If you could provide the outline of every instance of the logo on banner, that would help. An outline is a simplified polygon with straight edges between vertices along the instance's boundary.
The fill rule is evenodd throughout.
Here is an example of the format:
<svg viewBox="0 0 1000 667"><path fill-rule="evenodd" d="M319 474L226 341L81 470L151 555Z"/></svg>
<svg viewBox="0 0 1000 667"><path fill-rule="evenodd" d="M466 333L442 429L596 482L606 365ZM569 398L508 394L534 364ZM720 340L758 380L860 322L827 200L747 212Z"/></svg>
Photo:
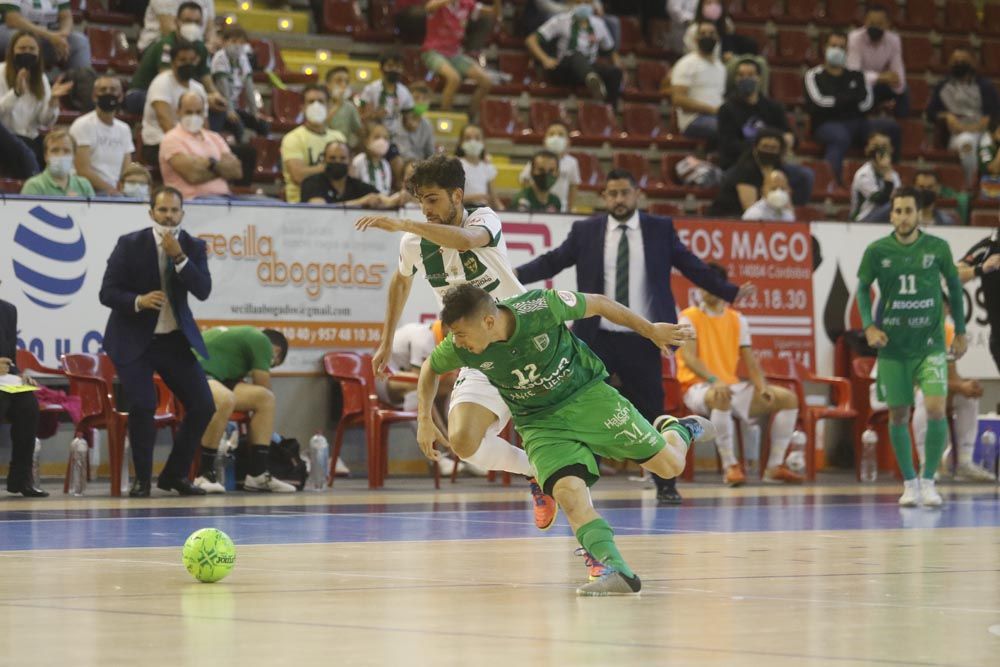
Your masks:
<svg viewBox="0 0 1000 667"><path fill-rule="evenodd" d="M86 245L81 229L71 216L60 217L41 206L35 206L29 212L29 217L18 225L14 235L13 262L14 273L26 297L35 304L47 309L57 309L68 305L76 293L80 291L86 276Z"/></svg>

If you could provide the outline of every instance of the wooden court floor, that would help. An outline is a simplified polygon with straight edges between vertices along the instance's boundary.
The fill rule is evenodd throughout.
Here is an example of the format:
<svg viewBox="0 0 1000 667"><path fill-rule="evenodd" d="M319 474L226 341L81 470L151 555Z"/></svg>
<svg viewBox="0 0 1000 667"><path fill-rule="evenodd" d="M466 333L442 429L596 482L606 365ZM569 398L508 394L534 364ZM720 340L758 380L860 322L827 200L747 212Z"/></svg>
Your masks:
<svg viewBox="0 0 1000 667"><path fill-rule="evenodd" d="M687 503L679 508L657 509L649 490L615 479L594 499L617 531L621 551L645 583L637 598L580 599L573 592L587 575L564 520L547 534L535 531L523 490L468 480L435 494L424 480L390 481L390 490L372 493L351 481L328 493L270 497L238 494L210 501L158 498L143 503L107 498L0 501L0 665L672 665L757 665L773 667L815 665L1000 666L1000 498L996 486L945 485L947 504L942 511L897 508L894 485L861 487L837 482L798 489L750 487L734 491L710 484L684 487ZM206 525L225 529L238 544L237 566L229 578L213 586L194 582L180 564L180 545L190 531Z"/></svg>

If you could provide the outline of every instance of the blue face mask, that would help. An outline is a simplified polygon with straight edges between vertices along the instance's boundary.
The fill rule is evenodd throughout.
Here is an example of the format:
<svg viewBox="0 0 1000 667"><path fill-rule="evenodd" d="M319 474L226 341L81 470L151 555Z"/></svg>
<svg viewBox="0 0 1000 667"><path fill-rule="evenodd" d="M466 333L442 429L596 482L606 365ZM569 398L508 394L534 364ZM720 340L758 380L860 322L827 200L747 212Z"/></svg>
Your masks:
<svg viewBox="0 0 1000 667"><path fill-rule="evenodd" d="M579 20L588 19L593 15L593 6L589 4L581 4L574 7L573 12L574 18Z"/></svg>

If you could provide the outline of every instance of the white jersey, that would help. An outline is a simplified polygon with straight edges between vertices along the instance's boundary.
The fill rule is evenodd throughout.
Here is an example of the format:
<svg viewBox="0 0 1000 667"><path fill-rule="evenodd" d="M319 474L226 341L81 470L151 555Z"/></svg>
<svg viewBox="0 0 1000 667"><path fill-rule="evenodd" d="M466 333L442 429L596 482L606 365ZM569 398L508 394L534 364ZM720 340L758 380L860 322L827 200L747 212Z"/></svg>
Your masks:
<svg viewBox="0 0 1000 667"><path fill-rule="evenodd" d="M462 228L483 227L490 233L490 244L466 251L444 248L412 233L405 234L400 243L399 273L409 277L419 272L426 276L438 299L439 307L443 307L443 295L450 288L463 283L470 283L487 291L498 301L524 293L526 289L518 280L509 262L505 240L502 235L500 219L494 211L487 207L481 207L470 213L463 211Z"/></svg>
<svg viewBox="0 0 1000 667"><path fill-rule="evenodd" d="M410 323L400 327L395 331L389 365L393 371L412 371L414 367L419 368L433 351L437 343L434 333L429 323Z"/></svg>

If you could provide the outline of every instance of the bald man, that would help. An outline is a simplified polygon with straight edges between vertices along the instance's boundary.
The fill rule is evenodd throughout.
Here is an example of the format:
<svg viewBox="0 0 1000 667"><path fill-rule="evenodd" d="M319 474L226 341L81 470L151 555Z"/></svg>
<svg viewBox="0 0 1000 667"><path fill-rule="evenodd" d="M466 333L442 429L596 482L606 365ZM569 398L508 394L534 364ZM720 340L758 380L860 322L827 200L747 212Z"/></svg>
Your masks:
<svg viewBox="0 0 1000 667"><path fill-rule="evenodd" d="M758 220L794 222L795 215L791 200L790 187L786 175L779 169L773 169L765 175L762 190L762 197L748 208L742 216L742 220Z"/></svg>
<svg viewBox="0 0 1000 667"><path fill-rule="evenodd" d="M160 146L159 161L164 184L178 189L186 199L221 197L228 197L231 193L228 181L239 180L242 175L242 165L220 134L207 129L207 111L205 98L199 92L186 92L180 96L177 111L178 124L166 133Z"/></svg>

